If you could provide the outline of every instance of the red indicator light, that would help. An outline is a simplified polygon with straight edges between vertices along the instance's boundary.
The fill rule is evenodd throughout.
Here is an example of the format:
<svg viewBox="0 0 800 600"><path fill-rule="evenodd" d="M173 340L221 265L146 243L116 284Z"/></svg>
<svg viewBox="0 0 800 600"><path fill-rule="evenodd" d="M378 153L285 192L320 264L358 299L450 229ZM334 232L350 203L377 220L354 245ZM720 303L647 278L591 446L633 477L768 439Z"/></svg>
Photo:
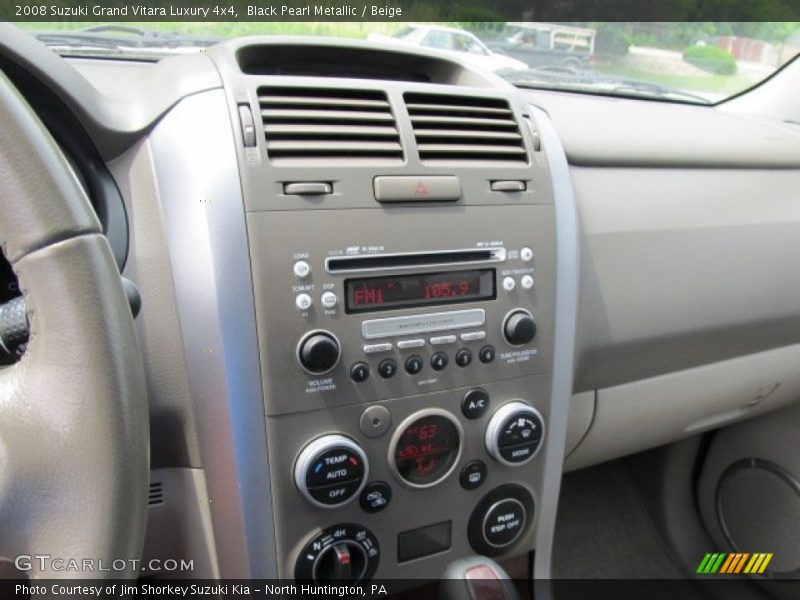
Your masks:
<svg viewBox="0 0 800 600"><path fill-rule="evenodd" d="M350 463L355 466L357 466L358 465L358 461L355 457L351 456L349 459Z"/></svg>

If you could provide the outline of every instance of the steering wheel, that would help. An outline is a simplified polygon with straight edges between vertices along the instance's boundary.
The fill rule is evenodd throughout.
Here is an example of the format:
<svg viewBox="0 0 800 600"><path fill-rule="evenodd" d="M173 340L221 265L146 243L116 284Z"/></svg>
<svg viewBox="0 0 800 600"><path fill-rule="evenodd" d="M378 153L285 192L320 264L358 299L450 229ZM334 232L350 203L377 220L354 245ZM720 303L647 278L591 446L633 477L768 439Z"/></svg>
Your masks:
<svg viewBox="0 0 800 600"><path fill-rule="evenodd" d="M33 578L135 577L143 546L149 477L149 431L144 370L135 335L133 320L110 248L86 196L53 139L5 75L0 70L0 243L21 284L30 323L30 341L20 361L0 371L0 561L11 561Z"/></svg>

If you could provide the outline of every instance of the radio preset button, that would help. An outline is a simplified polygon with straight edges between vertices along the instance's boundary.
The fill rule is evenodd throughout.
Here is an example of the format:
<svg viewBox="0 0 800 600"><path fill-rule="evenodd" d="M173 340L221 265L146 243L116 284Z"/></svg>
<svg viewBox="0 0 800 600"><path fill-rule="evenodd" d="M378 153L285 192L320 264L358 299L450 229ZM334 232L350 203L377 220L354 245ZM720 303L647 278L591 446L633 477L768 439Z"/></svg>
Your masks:
<svg viewBox="0 0 800 600"><path fill-rule="evenodd" d="M474 388L466 393L462 401L462 412L466 418L473 420L479 418L485 413L488 408L490 400L489 395L486 390L479 388Z"/></svg>
<svg viewBox="0 0 800 600"><path fill-rule="evenodd" d="M310 295L305 293L301 293L296 296L295 301L296 306L298 310L304 311L310 309L313 304L313 301Z"/></svg>
<svg viewBox="0 0 800 600"><path fill-rule="evenodd" d="M509 276L510 277L505 277L502 281L502 286L505 291L509 292L514 290L516 286L516 282L514 278Z"/></svg>
<svg viewBox="0 0 800 600"><path fill-rule="evenodd" d="M401 340L397 342L397 348L402 350L407 349L411 349L415 348L424 347L426 343L424 339L410 339L408 340Z"/></svg>
<svg viewBox="0 0 800 600"><path fill-rule="evenodd" d="M452 344L456 343L457 339L457 335L445 335L443 336L439 336L431 337L429 341L430 341L431 345L445 345Z"/></svg>
<svg viewBox="0 0 800 600"><path fill-rule="evenodd" d="M530 275L524 275L520 281L522 288L528 290L532 289L534 286L534 278Z"/></svg>
<svg viewBox="0 0 800 600"><path fill-rule="evenodd" d="M358 383L364 382L369 378L370 372L369 365L364 362L359 362L354 364L351 368L350 373L352 380Z"/></svg>
<svg viewBox="0 0 800 600"><path fill-rule="evenodd" d="M494 360L495 356L495 348L491 345L487 344L481 348L479 354L479 358L482 363L486 364L490 363Z"/></svg>
<svg viewBox="0 0 800 600"><path fill-rule="evenodd" d="M465 333L460 336L460 339L465 342L472 341L482 340L486 338L486 331L477 331L475 332L471 332Z"/></svg>
<svg viewBox="0 0 800 600"><path fill-rule="evenodd" d="M523 247L520 251L520 257L523 261L528 262L532 261L534 256L533 251L530 247Z"/></svg>
<svg viewBox="0 0 800 600"><path fill-rule="evenodd" d="M472 361L472 352L466 348L462 348L457 352L455 356L455 360L456 364L460 367L467 367Z"/></svg>
<svg viewBox="0 0 800 600"><path fill-rule="evenodd" d="M371 344L362 346L363 352L367 354L381 353L391 351L393 348L393 344L386 342L388 343Z"/></svg>
<svg viewBox="0 0 800 600"><path fill-rule="evenodd" d="M424 362L422 358L418 355L412 355L406 360L405 365L405 369L407 373L413 375L418 374L422 370L424 366Z"/></svg>
<svg viewBox="0 0 800 600"><path fill-rule="evenodd" d="M328 291L322 294L321 298L321 302L324 307L328 308L332 308L336 306L338 302L338 297L334 292Z"/></svg>
<svg viewBox="0 0 800 600"><path fill-rule="evenodd" d="M431 367L436 371L440 371L446 368L448 364L449 360L448 355L443 352L436 352L431 358Z"/></svg>
<svg viewBox="0 0 800 600"><path fill-rule="evenodd" d="M385 379L391 378L396 374L397 370L397 364L394 360L390 359L385 359L378 365L378 371L381 377Z"/></svg>
<svg viewBox="0 0 800 600"><path fill-rule="evenodd" d="M311 270L310 265L305 261L301 261L294 262L293 270L294 274L299 278L305 278L310 274Z"/></svg>

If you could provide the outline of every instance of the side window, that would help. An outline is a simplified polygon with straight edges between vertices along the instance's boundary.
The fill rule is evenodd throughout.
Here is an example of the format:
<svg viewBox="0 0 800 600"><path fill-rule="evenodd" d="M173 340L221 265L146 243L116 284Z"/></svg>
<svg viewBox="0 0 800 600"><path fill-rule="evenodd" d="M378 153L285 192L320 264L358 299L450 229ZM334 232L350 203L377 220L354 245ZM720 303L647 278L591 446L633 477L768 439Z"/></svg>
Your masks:
<svg viewBox="0 0 800 600"><path fill-rule="evenodd" d="M457 34L459 35L453 35L453 40L454 44L453 49L459 51L477 54L484 54L484 51L480 44L473 38L467 35Z"/></svg>
<svg viewBox="0 0 800 600"><path fill-rule="evenodd" d="M454 50L452 35L447 32L433 30L428 32L422 44L424 46L438 49L449 50Z"/></svg>

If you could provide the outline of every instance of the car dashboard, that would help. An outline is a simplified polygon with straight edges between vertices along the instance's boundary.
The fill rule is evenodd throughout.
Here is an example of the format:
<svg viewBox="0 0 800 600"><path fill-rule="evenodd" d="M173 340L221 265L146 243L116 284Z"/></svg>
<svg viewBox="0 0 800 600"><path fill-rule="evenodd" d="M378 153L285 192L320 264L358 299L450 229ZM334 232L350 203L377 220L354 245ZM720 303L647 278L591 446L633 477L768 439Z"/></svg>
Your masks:
<svg viewBox="0 0 800 600"><path fill-rule="evenodd" d="M68 117L78 123L113 190L88 186L105 204L122 274L136 284L143 302L136 323L148 378L151 427L151 507L145 553L191 556L203 576L331 581L377 579L434 580L455 560L478 554L506 559L534 554L533 574L548 578L562 473L615 458L791 404L800 396L798 281L787 258L800 251L800 135L796 127L706 107L520 89L444 54L330 39L243 38L217 45L200 54L144 63L57 57L10 29L3 58L58 95L62 110L39 115L49 126ZM32 88L21 75L15 82L27 96Z"/></svg>

